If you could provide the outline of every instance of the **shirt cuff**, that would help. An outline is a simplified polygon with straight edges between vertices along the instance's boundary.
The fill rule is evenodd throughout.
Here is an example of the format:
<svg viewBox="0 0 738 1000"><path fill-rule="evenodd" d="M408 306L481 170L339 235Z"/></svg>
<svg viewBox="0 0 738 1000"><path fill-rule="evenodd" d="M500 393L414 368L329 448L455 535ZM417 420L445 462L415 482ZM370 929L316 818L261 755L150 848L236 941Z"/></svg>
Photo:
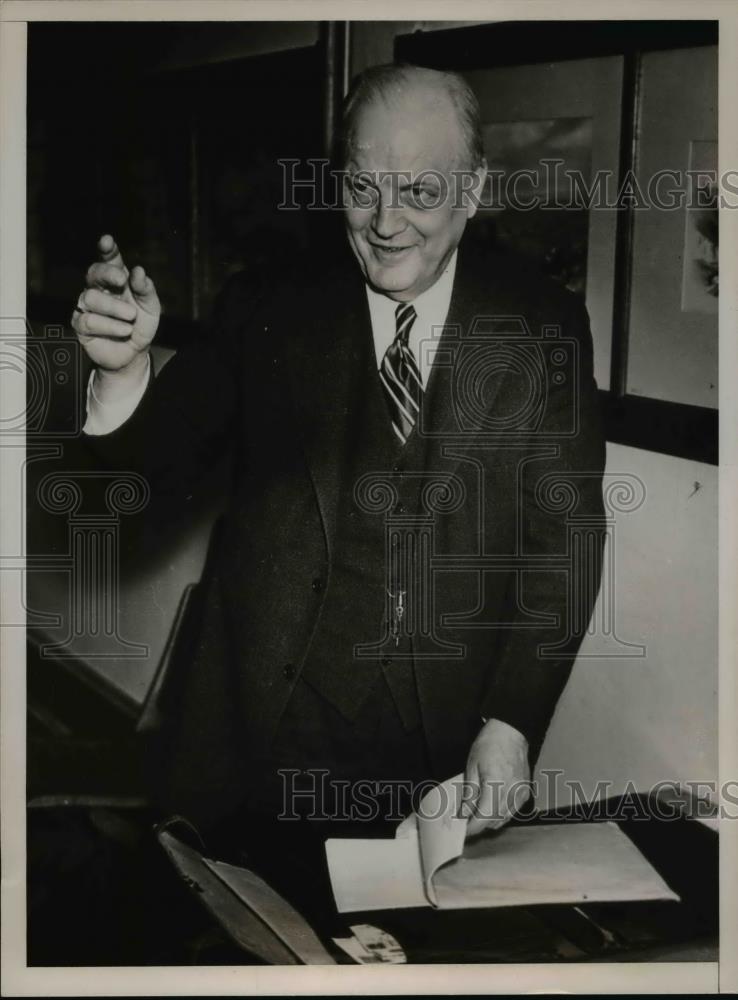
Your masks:
<svg viewBox="0 0 738 1000"><path fill-rule="evenodd" d="M151 357L147 355L147 364L141 375L140 382L134 386L122 397L110 402L102 403L95 394L93 386L95 371L91 372L87 387L86 421L83 428L84 433L91 436L99 436L109 434L116 430L126 422L136 409L144 395L149 382L151 370Z"/></svg>

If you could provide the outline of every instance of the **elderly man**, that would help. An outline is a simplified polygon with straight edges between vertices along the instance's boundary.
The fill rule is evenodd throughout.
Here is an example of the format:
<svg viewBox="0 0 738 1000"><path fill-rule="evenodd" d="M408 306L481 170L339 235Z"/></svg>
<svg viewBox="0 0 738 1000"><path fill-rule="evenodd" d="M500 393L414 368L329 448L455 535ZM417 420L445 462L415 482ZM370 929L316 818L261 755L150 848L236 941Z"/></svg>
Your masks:
<svg viewBox="0 0 738 1000"><path fill-rule="evenodd" d="M352 255L315 254L299 273L248 310L232 296L217 334L178 354L154 377L148 353L161 316L154 283L140 266L129 271L112 236L103 236L72 320L95 369L89 385L86 432L91 445L108 464L141 470L173 506L183 502L229 441L235 449L234 483L207 597L201 636L170 705L159 786L162 809L179 811L206 827L229 821L241 811L293 816L317 810L337 817L349 791L363 781L363 802L385 782L416 784L463 771L472 787L470 834L508 820L516 800L510 792L527 780L590 616L599 581L604 456L586 312L578 299L501 255L459 247L486 177L476 100L462 78L425 69L389 66L370 69L358 79L347 100L343 126L346 231ZM577 520L596 540L587 553L571 542Z"/></svg>

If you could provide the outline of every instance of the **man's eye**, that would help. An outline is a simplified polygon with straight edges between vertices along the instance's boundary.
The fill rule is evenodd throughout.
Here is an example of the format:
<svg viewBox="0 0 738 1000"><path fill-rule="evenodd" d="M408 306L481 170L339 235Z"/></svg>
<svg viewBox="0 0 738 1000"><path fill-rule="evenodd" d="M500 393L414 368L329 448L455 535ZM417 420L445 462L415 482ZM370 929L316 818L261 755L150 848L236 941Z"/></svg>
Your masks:
<svg viewBox="0 0 738 1000"><path fill-rule="evenodd" d="M368 182L360 178L353 178L349 180L349 195L355 207L364 208L371 208L375 204L376 198L376 191Z"/></svg>
<svg viewBox="0 0 738 1000"><path fill-rule="evenodd" d="M353 195L366 198L371 197L374 191L374 187L369 179L359 175L349 179L349 187Z"/></svg>
<svg viewBox="0 0 738 1000"><path fill-rule="evenodd" d="M377 200L377 192L373 185L366 180L359 177L347 179L348 196L352 207L367 210L375 207Z"/></svg>
<svg viewBox="0 0 738 1000"><path fill-rule="evenodd" d="M416 207L423 208L434 207L437 201L437 193L433 191L425 185L414 185L406 192L407 203Z"/></svg>

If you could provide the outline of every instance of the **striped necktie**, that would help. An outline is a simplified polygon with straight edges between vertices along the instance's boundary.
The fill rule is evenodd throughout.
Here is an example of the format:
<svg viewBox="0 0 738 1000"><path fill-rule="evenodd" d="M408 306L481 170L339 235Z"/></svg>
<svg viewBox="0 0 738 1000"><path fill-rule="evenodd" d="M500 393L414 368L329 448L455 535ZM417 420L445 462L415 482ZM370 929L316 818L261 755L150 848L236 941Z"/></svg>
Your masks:
<svg viewBox="0 0 738 1000"><path fill-rule="evenodd" d="M408 344L410 330L416 318L415 308L409 303L402 303L397 306L395 314L396 320L396 336L383 357L379 372L389 408L394 431L401 443L405 444L415 424L419 413L423 390L421 379L416 361Z"/></svg>

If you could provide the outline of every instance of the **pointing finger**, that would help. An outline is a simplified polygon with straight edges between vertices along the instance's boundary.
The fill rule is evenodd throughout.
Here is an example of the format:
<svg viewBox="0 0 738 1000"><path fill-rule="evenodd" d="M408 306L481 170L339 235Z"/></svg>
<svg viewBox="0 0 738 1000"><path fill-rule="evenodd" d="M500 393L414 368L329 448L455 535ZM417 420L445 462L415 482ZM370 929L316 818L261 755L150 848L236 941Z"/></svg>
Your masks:
<svg viewBox="0 0 738 1000"><path fill-rule="evenodd" d="M113 236L109 234L102 235L98 242L98 249L101 261L107 263L111 263L117 266L125 269L125 265L121 253Z"/></svg>

